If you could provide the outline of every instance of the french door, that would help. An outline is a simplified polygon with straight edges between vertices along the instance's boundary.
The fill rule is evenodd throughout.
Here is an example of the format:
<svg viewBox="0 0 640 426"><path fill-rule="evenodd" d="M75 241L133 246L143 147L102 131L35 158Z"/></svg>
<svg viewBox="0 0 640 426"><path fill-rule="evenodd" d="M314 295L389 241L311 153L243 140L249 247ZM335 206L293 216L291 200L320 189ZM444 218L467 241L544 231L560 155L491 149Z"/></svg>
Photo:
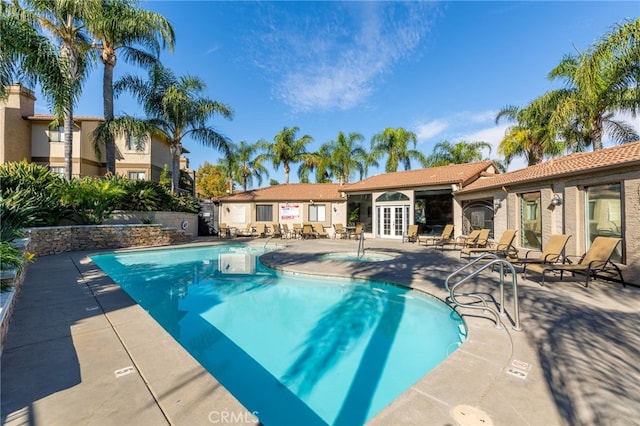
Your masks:
<svg viewBox="0 0 640 426"><path fill-rule="evenodd" d="M409 205L396 205L394 206L380 206L377 208L378 214L377 222L378 236L382 238L402 238L403 233L407 230L408 225L409 209Z"/></svg>

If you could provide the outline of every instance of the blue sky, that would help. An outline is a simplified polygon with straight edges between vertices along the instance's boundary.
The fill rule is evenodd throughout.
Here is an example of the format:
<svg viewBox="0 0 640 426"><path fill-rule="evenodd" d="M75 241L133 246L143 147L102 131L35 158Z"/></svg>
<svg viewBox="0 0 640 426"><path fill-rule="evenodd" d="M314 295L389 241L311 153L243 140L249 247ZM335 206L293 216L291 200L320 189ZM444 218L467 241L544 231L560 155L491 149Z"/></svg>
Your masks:
<svg viewBox="0 0 640 426"><path fill-rule="evenodd" d="M509 123L494 124L496 112L506 105L522 106L561 83L548 81L547 74L564 56L584 50L619 22L640 17L640 2L591 1L545 2L532 1L464 2L275 2L147 1L140 6L164 14L177 31L174 53L162 52L161 61L178 75L192 74L206 81L208 97L229 105L235 112L231 122L217 116L212 122L215 128L234 142L270 140L284 127L299 126L298 137L308 133L316 141L308 147L310 151L335 138L339 131L362 133L367 149L372 136L387 127L403 127L418 134L418 149L428 155L439 141L486 141L496 146ZM101 87L102 69L96 65L75 114L102 116ZM205 162L217 163L221 153L189 140L185 142L193 170ZM116 100L115 112L142 115L139 107L125 94ZM116 78L127 72L146 74L121 62L115 68ZM282 166L276 171L269 167L269 177L284 182ZM384 171L384 158L379 169L370 169L369 176ZM521 168L524 163L515 160L509 170ZM297 164L289 180L297 183ZM640 119L627 118L640 130ZM46 112L46 102L39 102L39 112ZM495 148L489 157L497 157Z"/></svg>

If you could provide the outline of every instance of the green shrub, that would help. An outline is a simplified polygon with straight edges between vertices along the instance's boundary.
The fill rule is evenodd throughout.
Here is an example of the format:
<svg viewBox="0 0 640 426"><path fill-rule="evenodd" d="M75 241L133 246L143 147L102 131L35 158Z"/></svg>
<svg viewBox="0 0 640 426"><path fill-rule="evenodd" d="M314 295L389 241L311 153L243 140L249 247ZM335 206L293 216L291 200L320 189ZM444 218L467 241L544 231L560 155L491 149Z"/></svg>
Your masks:
<svg viewBox="0 0 640 426"><path fill-rule="evenodd" d="M177 196L174 196L174 200L173 204L170 209L171 211L193 213L198 213L200 209L200 206L196 198L186 194L181 194Z"/></svg>
<svg viewBox="0 0 640 426"><path fill-rule="evenodd" d="M164 187L158 183L150 181L140 180L127 180L124 185L126 195L118 200L117 209L124 210L147 211L154 211L165 210L166 206L170 206L173 202L171 193Z"/></svg>
<svg viewBox="0 0 640 426"><path fill-rule="evenodd" d="M27 163L23 161L0 165L0 194L3 202L10 200L12 206L18 209L29 209L30 213L24 222L18 227L35 226L48 226L57 224L61 218L68 217L71 212L66 206L61 203L61 194L65 181L46 167L31 163Z"/></svg>
<svg viewBox="0 0 640 426"><path fill-rule="evenodd" d="M65 184L63 190L62 199L65 204L71 207L76 214L81 217L85 224L102 224L107 217L115 208L119 199L126 195L126 190L115 180L85 177L78 179L73 179Z"/></svg>

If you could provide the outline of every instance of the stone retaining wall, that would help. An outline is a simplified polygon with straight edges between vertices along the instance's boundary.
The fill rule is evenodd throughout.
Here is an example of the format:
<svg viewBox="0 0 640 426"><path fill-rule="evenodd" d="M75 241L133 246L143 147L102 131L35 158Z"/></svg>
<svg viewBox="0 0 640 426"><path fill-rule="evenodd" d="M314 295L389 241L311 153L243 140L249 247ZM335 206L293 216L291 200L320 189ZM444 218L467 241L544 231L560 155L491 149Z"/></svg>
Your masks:
<svg viewBox="0 0 640 426"><path fill-rule="evenodd" d="M29 246L29 251L37 256L41 256L74 251L81 251L99 249L111 249L131 247L160 246L191 240L193 236L175 228L170 228L155 224L131 225L87 225L27 228L31 236L31 242Z"/></svg>

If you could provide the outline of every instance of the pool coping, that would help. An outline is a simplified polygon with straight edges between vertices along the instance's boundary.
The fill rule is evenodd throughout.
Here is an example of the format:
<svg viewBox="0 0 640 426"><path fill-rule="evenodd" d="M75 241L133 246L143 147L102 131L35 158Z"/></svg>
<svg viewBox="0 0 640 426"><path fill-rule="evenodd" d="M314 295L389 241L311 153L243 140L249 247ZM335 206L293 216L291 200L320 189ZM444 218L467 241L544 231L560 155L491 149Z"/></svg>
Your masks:
<svg viewBox="0 0 640 426"><path fill-rule="evenodd" d="M55 277L60 286L89 291L64 301L65 306L77 302L84 311L86 303L96 302L100 310L74 317L65 339L71 339L81 377L59 388L39 390L37 395L17 394L40 360L27 358L36 345L50 344L51 336L40 336L28 341L29 333L39 334L23 317L38 309L47 310L49 301L39 299L27 306L17 306L9 332L9 343L3 351L2 420L7 424L20 424L27 418L36 417L44 423L86 424L85 411L93 409L100 400L102 411L93 411L94 424L117 424L119 420L127 423L188 425L220 423L225 415L227 424L255 424L255 418L209 374L140 307L136 304L87 257L98 251L69 253L41 258L29 268L22 297L38 285ZM480 416L485 424L535 424L556 425L587 421L596 409L588 404L576 404L575 413L567 413L549 382L556 373L540 347L546 343L532 316L525 313L522 319L524 331L516 332L507 327L497 330L489 317L462 311L469 330L468 338L461 347L369 421L369 425L404 424L470 424ZM431 253L428 248L385 241L377 242L380 250L394 250L401 254L399 259L360 265L336 265L336 261L311 259L312 253L351 247L339 241L321 242L286 242L287 248L265 255L264 263L276 262L291 272L318 274L332 267L332 273L364 278L375 278L422 290L441 299L446 297L441 278L456 265L455 252ZM523 287L549 298L575 298L577 302L593 303L592 294L604 308L611 309L621 300L613 300L607 305L612 285L630 302L617 309L634 315L639 298L637 289L618 289L616 284L595 282L586 292L576 285L543 288L531 283L522 283ZM82 340L100 334L103 347L95 348ZM438 263L430 270L424 267L402 269L402 265L425 264L426 260ZM114 371L134 367L124 378L113 379ZM108 365L97 378L92 376L95 363ZM483 289L495 287L495 277L488 276ZM205 240L190 245L229 243ZM437 273L437 278L424 278L428 271ZM105 400L104 392L113 389L112 398ZM16 398L6 398L13 390ZM376 247L376 242L370 241L367 246ZM630 376L638 378L637 368ZM571 388L567 392L573 394L579 390ZM631 421L621 413L620 419Z"/></svg>

